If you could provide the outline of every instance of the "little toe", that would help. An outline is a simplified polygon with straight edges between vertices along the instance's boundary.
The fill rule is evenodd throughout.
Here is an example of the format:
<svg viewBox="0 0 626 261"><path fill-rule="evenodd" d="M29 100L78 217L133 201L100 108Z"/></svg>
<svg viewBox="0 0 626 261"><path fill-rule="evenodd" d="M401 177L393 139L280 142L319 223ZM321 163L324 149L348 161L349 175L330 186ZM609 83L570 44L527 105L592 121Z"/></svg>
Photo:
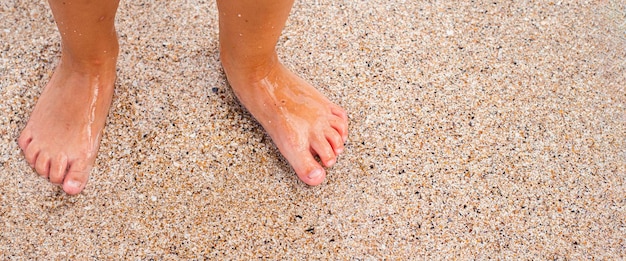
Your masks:
<svg viewBox="0 0 626 261"><path fill-rule="evenodd" d="M49 177L50 162L50 158L46 155L44 154L42 155L38 155L35 165L35 169L39 175L43 176L44 177Z"/></svg>
<svg viewBox="0 0 626 261"><path fill-rule="evenodd" d="M331 109L331 112L335 115L342 119L346 122L348 121L347 112L342 108L337 106L333 106Z"/></svg>
<svg viewBox="0 0 626 261"><path fill-rule="evenodd" d="M40 153L40 149L30 144L23 152L25 158L27 162L31 167L35 168L35 165L37 161L37 159Z"/></svg>
<svg viewBox="0 0 626 261"><path fill-rule="evenodd" d="M348 132L348 128L347 121L344 119L340 117L335 115L329 120L329 124L338 132L344 143L347 141Z"/></svg>
<svg viewBox="0 0 626 261"><path fill-rule="evenodd" d="M26 151L28 147L32 140L32 136L31 138L24 130L17 141L20 148L24 151Z"/></svg>
<svg viewBox="0 0 626 261"><path fill-rule="evenodd" d="M85 188L92 166L82 161L78 161L71 164L63 181L63 189L67 194L74 195L79 193Z"/></svg>

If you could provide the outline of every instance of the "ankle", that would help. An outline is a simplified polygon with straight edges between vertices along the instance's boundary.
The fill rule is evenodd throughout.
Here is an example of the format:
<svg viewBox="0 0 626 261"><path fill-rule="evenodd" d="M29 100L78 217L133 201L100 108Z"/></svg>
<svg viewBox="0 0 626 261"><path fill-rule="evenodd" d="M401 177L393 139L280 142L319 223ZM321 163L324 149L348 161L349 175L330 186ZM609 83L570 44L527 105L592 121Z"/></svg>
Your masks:
<svg viewBox="0 0 626 261"><path fill-rule="evenodd" d="M64 67L73 71L90 74L91 73L97 73L99 74L103 71L115 71L117 60L117 55L106 55L87 57L75 57L71 55L63 53L61 56L59 67Z"/></svg>
<svg viewBox="0 0 626 261"><path fill-rule="evenodd" d="M265 55L255 55L253 56L237 54L221 48L220 53L220 59L225 71L227 75L235 75L244 76L253 81L257 81L266 77L276 65L281 64L275 52Z"/></svg>
<svg viewBox="0 0 626 261"><path fill-rule="evenodd" d="M100 46L93 46L87 49L73 50L66 48L62 48L61 63L77 70L80 71L86 70L86 72L93 70L98 70L115 68L119 52L119 45L116 40L110 43Z"/></svg>

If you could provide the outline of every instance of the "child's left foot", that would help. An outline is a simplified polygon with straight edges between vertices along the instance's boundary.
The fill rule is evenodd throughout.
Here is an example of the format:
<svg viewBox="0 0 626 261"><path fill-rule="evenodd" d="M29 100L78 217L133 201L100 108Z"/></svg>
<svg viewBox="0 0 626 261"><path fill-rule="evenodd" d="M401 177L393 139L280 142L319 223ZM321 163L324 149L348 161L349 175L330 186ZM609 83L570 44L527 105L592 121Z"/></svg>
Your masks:
<svg viewBox="0 0 626 261"><path fill-rule="evenodd" d="M222 53L222 62L230 84L240 101L262 125L302 181L310 185L317 185L323 182L326 174L324 168L315 160L314 156L318 155L325 167L330 167L335 164L338 155L343 152L345 142L348 136L346 111L331 102L311 85L287 69L275 58L263 66L254 68L239 67L235 62L229 61L228 56Z"/></svg>

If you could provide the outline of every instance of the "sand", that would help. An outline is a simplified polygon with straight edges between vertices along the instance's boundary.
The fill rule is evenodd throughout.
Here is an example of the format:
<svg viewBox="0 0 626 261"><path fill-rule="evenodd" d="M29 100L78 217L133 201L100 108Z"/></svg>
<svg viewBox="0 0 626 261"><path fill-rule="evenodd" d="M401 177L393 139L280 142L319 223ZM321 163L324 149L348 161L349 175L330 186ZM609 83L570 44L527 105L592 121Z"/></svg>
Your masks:
<svg viewBox="0 0 626 261"><path fill-rule="evenodd" d="M322 185L313 188L301 183L263 130L237 100L228 85L219 60L216 4L212 1L121 1L117 22L121 46L116 92L95 168L85 192L72 197L36 174L25 162L16 140L59 57L59 37L46 1L0 1L0 260L73 260L280 259L375 260L438 259L605 260L626 259L626 6L623 1L382 1L297 1L279 44L280 59L350 113L350 138L343 154Z"/></svg>

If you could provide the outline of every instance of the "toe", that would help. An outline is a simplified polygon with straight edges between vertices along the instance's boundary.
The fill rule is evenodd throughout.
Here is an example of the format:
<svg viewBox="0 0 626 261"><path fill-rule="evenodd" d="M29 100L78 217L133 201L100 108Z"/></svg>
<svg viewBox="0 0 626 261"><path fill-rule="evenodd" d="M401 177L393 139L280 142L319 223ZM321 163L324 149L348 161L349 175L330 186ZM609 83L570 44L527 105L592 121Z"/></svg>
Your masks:
<svg viewBox="0 0 626 261"><path fill-rule="evenodd" d="M313 151L317 154L326 167L330 167L334 164L336 160L336 156L331 145L330 145L325 136L315 136L311 142L311 147Z"/></svg>
<svg viewBox="0 0 626 261"><path fill-rule="evenodd" d="M74 195L79 193L83 190L86 185L92 166L82 161L78 161L71 164L64 179L63 184L63 189L67 194Z"/></svg>
<svg viewBox="0 0 626 261"><path fill-rule="evenodd" d="M347 140L348 134L348 126L347 121L343 118L339 116L335 115L329 121L330 125L338 132L343 141L344 144Z"/></svg>
<svg viewBox="0 0 626 261"><path fill-rule="evenodd" d="M341 135L334 129L330 129L325 132L326 139L331 146L336 156L340 155L344 150L344 142Z"/></svg>
<svg viewBox="0 0 626 261"><path fill-rule="evenodd" d="M333 106L331 109L332 114L333 114L344 120L346 122L348 121L347 112L342 108L337 106Z"/></svg>
<svg viewBox="0 0 626 261"><path fill-rule="evenodd" d="M324 181L326 174L323 168L315 159L312 154L308 151L301 151L297 152L288 154L284 154L289 162L296 172L297 176L305 183L312 186L318 185Z"/></svg>
<svg viewBox="0 0 626 261"><path fill-rule="evenodd" d="M31 167L35 168L35 165L37 161L37 159L40 153L40 150L31 144L29 144L27 148L24 150L23 151L24 156L27 162Z"/></svg>
<svg viewBox="0 0 626 261"><path fill-rule="evenodd" d="M39 175L43 176L44 177L49 177L50 159L47 155L43 155L39 154L37 158L35 164L35 169Z"/></svg>
<svg viewBox="0 0 626 261"><path fill-rule="evenodd" d="M20 148L24 151L26 151L28 147L28 146L32 140L32 137L25 131L23 131L18 139L18 144Z"/></svg>
<svg viewBox="0 0 626 261"><path fill-rule="evenodd" d="M60 156L50 162L50 166L49 175L51 182L54 181L55 184L60 184L63 182L67 169L67 158L64 156Z"/></svg>

